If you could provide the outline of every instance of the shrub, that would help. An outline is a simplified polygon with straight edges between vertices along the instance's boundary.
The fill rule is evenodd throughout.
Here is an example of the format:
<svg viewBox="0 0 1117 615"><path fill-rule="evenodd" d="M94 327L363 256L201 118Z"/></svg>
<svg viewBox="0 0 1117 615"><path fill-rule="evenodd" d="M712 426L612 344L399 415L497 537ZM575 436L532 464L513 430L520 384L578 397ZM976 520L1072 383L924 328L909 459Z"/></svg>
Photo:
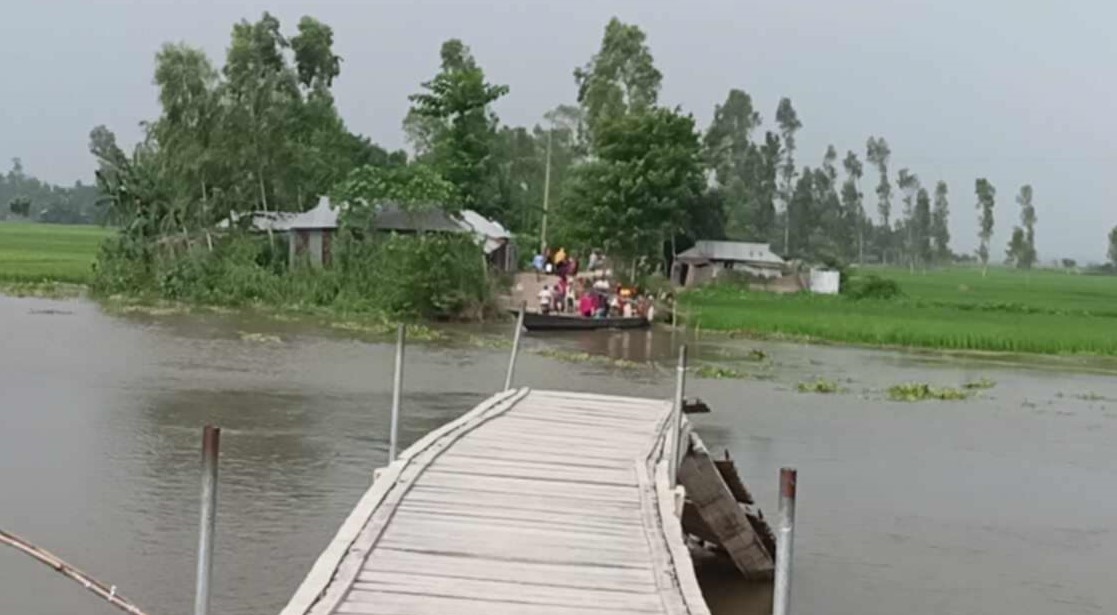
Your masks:
<svg viewBox="0 0 1117 615"><path fill-rule="evenodd" d="M899 297L903 294L899 285L895 280L880 277L874 274L864 276L853 277L842 288L842 294L849 298L856 300L867 299L880 299L887 300Z"/></svg>

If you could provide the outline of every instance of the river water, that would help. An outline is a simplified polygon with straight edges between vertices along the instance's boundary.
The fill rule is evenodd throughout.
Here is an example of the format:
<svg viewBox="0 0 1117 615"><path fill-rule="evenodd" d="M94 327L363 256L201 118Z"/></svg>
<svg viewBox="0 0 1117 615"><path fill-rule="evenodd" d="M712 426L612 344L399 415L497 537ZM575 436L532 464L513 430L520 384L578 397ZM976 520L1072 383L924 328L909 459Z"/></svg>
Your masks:
<svg viewBox="0 0 1117 615"><path fill-rule="evenodd" d="M267 321L250 315L108 315L92 302L0 298L0 528L23 535L119 589L154 615L191 612L197 527L200 426L209 421L223 426L213 612L228 615L271 615L280 609L369 482L373 468L384 465L393 347L310 324ZM1117 377L882 351L708 338L690 341L697 362L733 367L758 376L750 379L691 379L687 390L708 402L714 413L691 417L710 449L728 449L768 516L774 518L778 467L798 466L800 487L793 601L796 612L859 615L1115 613L1117 605ZM672 357L682 337L660 331L528 337L517 371L517 384L667 398L673 390ZM502 385L508 351L463 344L419 344L408 347L402 436L403 445L466 411ZM74 584L9 549L0 549L0 614L115 613ZM770 585L741 583L716 557L699 566L704 591L716 614L764 613L768 608ZM982 377L997 385L964 402L889 402L882 389L905 380L957 385ZM545 348L621 358L642 364L628 369L557 360L532 352ZM794 384L817 376L840 381L845 391L830 395L799 393Z"/></svg>

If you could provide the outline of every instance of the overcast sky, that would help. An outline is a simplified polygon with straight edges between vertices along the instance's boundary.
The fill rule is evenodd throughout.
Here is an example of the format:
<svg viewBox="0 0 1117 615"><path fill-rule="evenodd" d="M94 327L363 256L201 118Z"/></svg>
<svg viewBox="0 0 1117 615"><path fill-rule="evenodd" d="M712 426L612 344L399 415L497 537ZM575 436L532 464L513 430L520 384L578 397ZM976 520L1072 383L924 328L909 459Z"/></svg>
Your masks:
<svg viewBox="0 0 1117 615"><path fill-rule="evenodd" d="M971 251L975 245L974 177L987 176L998 190L996 234L991 251L999 261L1019 212L1013 198L1022 183L1033 183L1038 211L1037 242L1041 258L1104 259L1106 234L1117 222L1117 45L1113 31L1117 9L1114 1L958 0L602 1L579 0L395 1L306 2L237 0L111 2L91 0L4 0L0 5L0 160L20 156L28 173L62 184L92 177L93 163L86 149L89 128L106 123L127 144L139 136L138 122L159 115L152 79L154 53L164 41L182 41L202 47L220 67L233 22L272 11L290 34L301 15L309 13L335 28L335 51L345 59L334 93L349 128L393 149L404 145L400 122L408 105L406 97L437 70L439 43L454 36L468 43L491 79L512 88L496 109L508 124L534 124L549 107L574 101L573 67L584 64L598 47L605 22L613 15L642 27L664 78L661 102L693 113L703 128L730 88L744 88L770 123L779 97L790 96L804 124L799 139L798 164L818 165L827 144L863 155L868 135L886 136L893 151L892 170L908 166L928 186L942 178L950 184L954 249ZM865 205L875 215L871 175Z"/></svg>

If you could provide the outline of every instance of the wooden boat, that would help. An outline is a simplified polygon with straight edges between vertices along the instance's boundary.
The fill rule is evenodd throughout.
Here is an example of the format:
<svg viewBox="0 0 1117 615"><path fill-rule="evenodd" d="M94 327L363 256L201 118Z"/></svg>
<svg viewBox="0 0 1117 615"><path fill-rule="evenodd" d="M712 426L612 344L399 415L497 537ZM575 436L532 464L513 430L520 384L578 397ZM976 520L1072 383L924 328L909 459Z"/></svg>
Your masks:
<svg viewBox="0 0 1117 615"><path fill-rule="evenodd" d="M524 312L524 327L530 331L571 331L605 329L635 329L648 327L651 323L644 317L627 317L586 318L579 315L557 314L543 314L536 312Z"/></svg>

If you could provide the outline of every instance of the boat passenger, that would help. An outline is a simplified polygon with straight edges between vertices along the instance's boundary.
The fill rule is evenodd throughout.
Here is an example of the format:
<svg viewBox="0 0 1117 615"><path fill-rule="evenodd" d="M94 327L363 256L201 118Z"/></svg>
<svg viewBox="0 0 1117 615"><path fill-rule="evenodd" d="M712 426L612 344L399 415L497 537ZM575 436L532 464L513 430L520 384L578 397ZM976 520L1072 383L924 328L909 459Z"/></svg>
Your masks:
<svg viewBox="0 0 1117 615"><path fill-rule="evenodd" d="M542 290L539 291L538 296L540 312L544 314L549 314L553 305L554 300L554 296L549 287L545 285Z"/></svg>

